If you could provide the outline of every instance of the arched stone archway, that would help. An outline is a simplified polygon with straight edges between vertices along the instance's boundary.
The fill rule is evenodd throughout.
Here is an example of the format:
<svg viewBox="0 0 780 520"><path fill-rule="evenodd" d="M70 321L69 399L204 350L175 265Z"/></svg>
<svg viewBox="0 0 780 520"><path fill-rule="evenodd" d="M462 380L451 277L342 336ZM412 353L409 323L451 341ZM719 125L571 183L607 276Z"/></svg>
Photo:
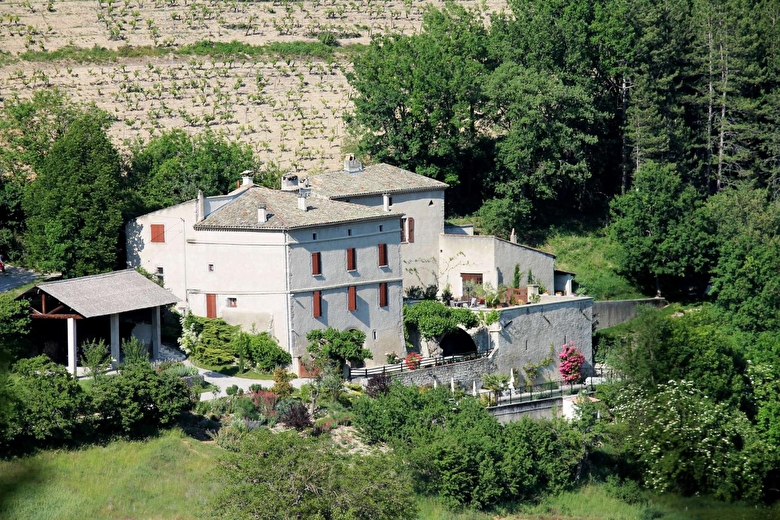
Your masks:
<svg viewBox="0 0 780 520"><path fill-rule="evenodd" d="M440 343L441 350L443 356L448 356L469 354L477 352L477 346L472 337L464 330L459 328L454 332L448 334L443 337Z"/></svg>

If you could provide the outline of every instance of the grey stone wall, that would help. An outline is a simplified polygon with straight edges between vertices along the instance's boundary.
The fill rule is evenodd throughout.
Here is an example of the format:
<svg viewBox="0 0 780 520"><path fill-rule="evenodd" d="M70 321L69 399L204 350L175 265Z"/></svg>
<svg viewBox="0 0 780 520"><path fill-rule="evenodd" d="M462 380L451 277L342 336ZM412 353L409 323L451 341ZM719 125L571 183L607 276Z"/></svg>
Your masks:
<svg viewBox="0 0 780 520"><path fill-rule="evenodd" d="M484 375L497 372L497 368L492 358L483 358L475 360L437 367L424 368L400 374L394 377L406 385L433 386L435 380L438 385L449 386L452 378L455 384L470 391L473 386L473 382L477 380L477 388L481 388L481 380Z"/></svg>
<svg viewBox="0 0 780 520"><path fill-rule="evenodd" d="M665 307L668 303L664 298L648 298L646 299L620 300L608 301L596 301L593 305L593 312L596 323L595 329L600 330L624 323L636 317L637 313L637 307L641 305L651 305L657 308Z"/></svg>
<svg viewBox="0 0 780 520"><path fill-rule="evenodd" d="M586 363L583 369L586 373L592 369L592 314L593 302L591 298L574 298L560 297L550 298L549 302L501 309L500 322L491 326L494 346L499 349L495 355L498 371L507 374L513 369L519 385L525 376L522 367L530 363L537 364L550 355L552 346L552 362L541 369L534 384L549 380L556 381L561 379L558 371L559 357L563 344L572 341L585 357Z"/></svg>

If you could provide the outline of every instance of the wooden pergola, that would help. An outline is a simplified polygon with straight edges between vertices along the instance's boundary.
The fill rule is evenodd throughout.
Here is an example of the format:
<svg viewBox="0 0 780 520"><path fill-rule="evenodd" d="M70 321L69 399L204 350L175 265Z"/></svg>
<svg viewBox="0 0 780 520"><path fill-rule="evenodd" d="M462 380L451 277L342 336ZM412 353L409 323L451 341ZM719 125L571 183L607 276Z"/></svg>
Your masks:
<svg viewBox="0 0 780 520"><path fill-rule="evenodd" d="M152 358L158 358L161 338L160 308L180 301L171 292L161 287L134 270L130 269L107 273L39 284L22 295L31 301L31 320L67 320L67 347L68 370L75 375L77 364L77 321L97 317L110 316L110 337L111 357L117 362L120 356L119 315L126 312L149 309L152 317Z"/></svg>

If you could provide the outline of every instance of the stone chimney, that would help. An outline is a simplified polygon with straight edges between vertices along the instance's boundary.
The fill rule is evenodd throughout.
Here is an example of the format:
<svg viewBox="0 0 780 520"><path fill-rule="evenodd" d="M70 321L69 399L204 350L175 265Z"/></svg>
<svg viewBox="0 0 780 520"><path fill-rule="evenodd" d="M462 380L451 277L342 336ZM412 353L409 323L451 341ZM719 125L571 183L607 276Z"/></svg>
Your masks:
<svg viewBox="0 0 780 520"><path fill-rule="evenodd" d="M297 199L298 209L304 212L308 210L307 199L312 191L310 189L300 188L298 191Z"/></svg>
<svg viewBox="0 0 780 520"><path fill-rule="evenodd" d="M296 173L289 172L291 173L284 174L281 179L281 191L296 191L299 187L299 179Z"/></svg>
<svg viewBox="0 0 780 520"><path fill-rule="evenodd" d="M267 208L265 204L259 206L257 210L258 224L263 224L267 222Z"/></svg>
<svg viewBox="0 0 780 520"><path fill-rule="evenodd" d="M510 242L514 244L517 244L517 237L514 227L511 231L510 238Z"/></svg>
<svg viewBox="0 0 780 520"><path fill-rule="evenodd" d="M385 212L390 212L390 201L391 197L387 194L383 194L383 208Z"/></svg>
<svg viewBox="0 0 780 520"><path fill-rule="evenodd" d="M206 217L205 212L205 199L202 191L198 190L197 196L195 221L198 222Z"/></svg>
<svg viewBox="0 0 780 520"><path fill-rule="evenodd" d="M241 174L242 176L242 186L246 187L248 186L252 186L253 184L253 171L251 170L246 170Z"/></svg>
<svg viewBox="0 0 780 520"><path fill-rule="evenodd" d="M344 171L351 174L355 174L359 173L363 171L363 167L360 161L355 159L354 156L350 156L349 158L344 160Z"/></svg>

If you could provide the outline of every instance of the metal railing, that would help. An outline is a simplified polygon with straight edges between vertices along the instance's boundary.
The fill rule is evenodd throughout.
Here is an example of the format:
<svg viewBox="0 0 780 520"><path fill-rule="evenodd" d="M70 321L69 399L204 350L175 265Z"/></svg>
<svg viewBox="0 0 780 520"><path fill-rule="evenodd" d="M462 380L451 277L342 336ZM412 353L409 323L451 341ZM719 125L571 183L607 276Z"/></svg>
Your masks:
<svg viewBox="0 0 780 520"><path fill-rule="evenodd" d="M368 368L356 368L348 367L348 375L349 379L360 377L369 377L380 374L393 375L432 367L443 366L489 357L490 351L481 353L476 352L462 355L427 357L420 357L419 361L411 364L404 361L398 363Z"/></svg>
<svg viewBox="0 0 780 520"><path fill-rule="evenodd" d="M594 388L594 384L568 384L560 382L547 382L537 385L524 386L514 389L507 389L499 392L497 403L490 405L493 406L504 405L572 395L576 395L582 391L588 392L592 392ZM495 393L491 392L491 400Z"/></svg>

